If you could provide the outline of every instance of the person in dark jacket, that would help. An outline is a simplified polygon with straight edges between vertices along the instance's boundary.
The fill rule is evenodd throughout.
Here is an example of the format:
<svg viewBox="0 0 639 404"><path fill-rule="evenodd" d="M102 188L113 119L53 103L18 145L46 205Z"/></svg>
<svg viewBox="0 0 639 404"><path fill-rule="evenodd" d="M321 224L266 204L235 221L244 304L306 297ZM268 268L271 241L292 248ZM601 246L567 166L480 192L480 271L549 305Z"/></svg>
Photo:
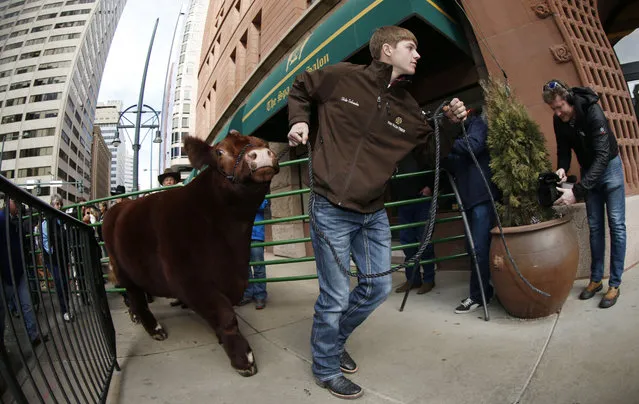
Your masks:
<svg viewBox="0 0 639 404"><path fill-rule="evenodd" d="M623 168L616 139L602 109L598 103L599 97L591 88L577 87L570 88L561 80L552 80L543 85L543 100L550 106L554 113L553 122L557 145L558 167L557 174L562 182L566 182L571 163L571 151L575 151L581 170L581 181L575 184L572 189L557 188L563 195L556 201L556 205L570 205L585 198L590 234L590 244L592 261L590 282L580 295L580 299L587 300L603 289L602 280L604 272L605 237L605 211L607 211L611 245L609 288L600 302L599 307L608 308L615 304L619 296L626 251L625 202L625 189Z"/></svg>
<svg viewBox="0 0 639 404"><path fill-rule="evenodd" d="M405 200L432 196L433 176L429 174L422 176L417 176L399 179L394 179L391 183L391 189L394 200ZM429 293L435 287L435 263L421 264L422 274L418 265L405 268L406 281L394 291L401 294L410 288L418 288L417 294ZM431 201L427 200L419 203L398 206L399 223L402 225L429 220ZM402 245L412 244L421 242L425 226L400 229L400 241ZM424 170L426 168L419 165L415 157L410 154L398 163L397 174L411 173ZM404 247L405 262L411 259L418 252L418 247ZM429 244L420 260L430 260L435 259L433 245Z"/></svg>
<svg viewBox="0 0 639 404"><path fill-rule="evenodd" d="M417 40L411 32L401 27L387 26L376 30L370 41L372 63L367 66L340 63L300 74L291 87L288 99L290 130L288 136L290 147L307 143L312 111L317 107L318 119L317 135L313 138L314 221L311 227L311 238L315 254L320 292L316 303L311 341L313 361L312 370L317 383L340 398L355 398L363 394L362 388L345 377L343 373L355 373L358 367L345 349L346 340L357 327L386 299L392 288L390 275L373 278L358 278L358 285L350 292L350 278L347 273L351 254L361 272L369 275L383 273L391 268L391 238L389 222L384 207L384 196L387 184L400 160L414 149L424 163L433 164L435 152L433 130L423 119L419 105L405 88L409 81L406 76L414 75L420 55L417 51ZM465 117L466 111L462 102L455 98L449 103L456 116ZM322 232L339 256L336 260L327 242L315 230ZM442 140L441 153L446 153L450 143Z"/></svg>
<svg viewBox="0 0 639 404"><path fill-rule="evenodd" d="M488 302L492 298L494 292L491 282L489 262L489 254L491 237L490 231L494 225L495 218L490 196L496 197L496 187L490 182L492 175L489 165L490 158L486 143L488 132L487 125L481 116L481 108L469 111L469 117L463 122L469 139L470 147L462 135L458 136L454 143L450 153L445 161L445 167L452 174L468 219L471 235L474 246L483 287ZM471 266L470 289L470 295L459 304L454 311L459 314L469 313L483 307L479 280L473 262ZM482 172L491 185L490 191L486 189L482 176ZM471 152L475 155L479 163L480 169L475 165L472 159Z"/></svg>
<svg viewBox="0 0 639 404"><path fill-rule="evenodd" d="M4 289L5 298L15 297L16 292L18 297L17 306L21 308L22 315L30 341L34 346L39 344L43 341L48 340L48 336L40 337L37 328L35 315L32 307L31 298L28 286L28 280L24 269L23 252L21 245L19 228L17 216L19 212L18 206L13 200L9 199L9 218L7 218L6 209L0 209L0 263L2 274L2 286ZM4 305L0 303L0 335L4 336L5 324L5 320ZM8 227L8 240L7 237L7 225ZM3 342L3 338L0 338L0 342Z"/></svg>
<svg viewBox="0 0 639 404"><path fill-rule="evenodd" d="M266 287L266 283L249 283L249 284L239 305L242 306L255 300L255 308L258 310L264 309L266 305L267 294ZM258 264L248 268L249 275L249 279L266 279L266 268L264 264ZM264 225L254 225L252 231L251 242L264 242L265 238L265 232ZM264 261L264 246L251 247L250 262L260 262ZM264 220L264 212L270 201L265 199L259 207L254 221L260 221Z"/></svg>

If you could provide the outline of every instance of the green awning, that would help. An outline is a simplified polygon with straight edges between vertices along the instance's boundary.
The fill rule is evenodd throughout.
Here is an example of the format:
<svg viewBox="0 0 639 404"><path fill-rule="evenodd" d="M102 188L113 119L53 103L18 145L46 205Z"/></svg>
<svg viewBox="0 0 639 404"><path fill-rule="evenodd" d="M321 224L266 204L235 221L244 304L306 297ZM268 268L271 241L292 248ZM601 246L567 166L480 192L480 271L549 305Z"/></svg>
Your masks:
<svg viewBox="0 0 639 404"><path fill-rule="evenodd" d="M373 31L380 26L399 24L408 18L415 15L419 16L458 47L468 53L468 46L461 28L451 14L444 6L445 0L349 0L299 42L284 60L274 68L268 77L260 83L217 136L216 141L221 140L230 129L235 129L244 134L250 134L286 105L289 90L296 76L304 70L313 70L342 61L367 44Z"/></svg>

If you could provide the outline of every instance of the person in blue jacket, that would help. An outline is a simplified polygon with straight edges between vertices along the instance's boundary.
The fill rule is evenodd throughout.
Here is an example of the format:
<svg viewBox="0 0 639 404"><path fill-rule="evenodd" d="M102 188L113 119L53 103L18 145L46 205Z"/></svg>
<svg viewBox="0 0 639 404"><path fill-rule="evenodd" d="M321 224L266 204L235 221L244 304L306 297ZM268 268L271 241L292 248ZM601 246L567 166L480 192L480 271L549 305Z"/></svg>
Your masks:
<svg viewBox="0 0 639 404"><path fill-rule="evenodd" d="M28 280L24 270L23 259L23 255L18 224L18 218L19 210L17 205L13 200L9 199L9 218L7 218L6 209L0 209L0 267L5 299L13 298L17 292L18 299L16 303L21 310L22 315L30 341L35 346L44 341L48 341L48 336L41 337L37 329L36 320L31 302L31 298L28 287ZM5 321L4 304L0 303L0 332L4 337ZM0 343L4 343L4 338L0 338ZM7 237L7 224L8 226L8 240Z"/></svg>
<svg viewBox="0 0 639 404"><path fill-rule="evenodd" d="M481 275L481 279L487 302L492 298L494 291L490 281L489 255L491 236L490 231L493 227L495 222L494 212L490 199L490 194L484 185L481 173L472 160L470 152L474 153L479 163L481 170L490 184L492 194L496 200L497 190L491 180L492 174L489 166L490 160L489 152L486 143L488 132L488 127L481 115L481 107L471 111L469 115L463 122L470 142L470 150L463 136L459 136L455 141L451 150L444 163L447 169L453 176L459 192L467 217ZM455 312L460 314L472 312L482 307L481 291L478 277L473 263L471 267L470 290L470 295L461 301L460 305L456 307ZM451 114L447 113L448 118L455 123L460 121Z"/></svg>
<svg viewBox="0 0 639 404"><path fill-rule="evenodd" d="M240 306L245 305L255 300L255 308L258 310L264 309L266 305L267 294L266 287L266 283L262 282L258 283L250 283L244 293L243 299L239 303ZM259 264L248 267L249 275L249 279L266 279L266 269L264 264ZM250 258L251 262L264 262L264 246L259 247L251 247ZM265 240L264 229L264 225L255 225L252 231L252 242L262 242ZM255 219L255 221L260 221L264 220L264 210L269 204L268 200L264 200L258 209Z"/></svg>

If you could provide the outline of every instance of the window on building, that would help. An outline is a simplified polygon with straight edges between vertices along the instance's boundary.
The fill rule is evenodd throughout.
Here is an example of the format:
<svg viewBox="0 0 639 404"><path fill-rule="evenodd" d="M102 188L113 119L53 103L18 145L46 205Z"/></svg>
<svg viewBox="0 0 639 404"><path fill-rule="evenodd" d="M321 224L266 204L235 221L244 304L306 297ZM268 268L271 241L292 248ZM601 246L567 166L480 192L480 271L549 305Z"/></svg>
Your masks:
<svg viewBox="0 0 639 404"><path fill-rule="evenodd" d="M43 55L47 56L48 55L54 55L67 53L71 53L75 52L76 46L70 46L68 47L62 47L50 49L45 50L43 54Z"/></svg>
<svg viewBox="0 0 639 404"><path fill-rule="evenodd" d="M18 140L19 136L19 132L10 132L8 133L0 134L0 141L7 141Z"/></svg>
<svg viewBox="0 0 639 404"><path fill-rule="evenodd" d="M63 2L58 2L54 3L50 3L43 6L43 9L48 9L61 7L63 4Z"/></svg>
<svg viewBox="0 0 639 404"><path fill-rule="evenodd" d="M68 155L64 151L60 149L59 152L59 157L62 161L67 162L68 162Z"/></svg>
<svg viewBox="0 0 639 404"><path fill-rule="evenodd" d="M13 179L15 176L15 170L7 170L5 171L1 171L0 174L9 179Z"/></svg>
<svg viewBox="0 0 639 404"><path fill-rule="evenodd" d="M185 89L184 92L184 100L191 100L191 98L190 93L191 95L191 90L189 89Z"/></svg>
<svg viewBox="0 0 639 404"><path fill-rule="evenodd" d="M63 169L59 168L58 169L58 178L64 181L67 181L68 176L66 172Z"/></svg>
<svg viewBox="0 0 639 404"><path fill-rule="evenodd" d="M37 17L37 21L40 21L55 18L57 17L57 13L52 13L48 14L44 14Z"/></svg>
<svg viewBox="0 0 639 404"><path fill-rule="evenodd" d="M5 92L7 89L7 85L0 85L0 93Z"/></svg>
<svg viewBox="0 0 639 404"><path fill-rule="evenodd" d="M184 103L182 113L185 114L190 114L190 106L192 106L188 103Z"/></svg>
<svg viewBox="0 0 639 404"><path fill-rule="evenodd" d="M32 95L29 100L30 103L40 102L47 101L56 100L60 98L61 98L62 94L61 92L57 92L53 93L47 93Z"/></svg>
<svg viewBox="0 0 639 404"><path fill-rule="evenodd" d="M24 42L16 42L14 43L5 45L3 49L3 51L6 51L19 48L22 47L23 43Z"/></svg>
<svg viewBox="0 0 639 404"><path fill-rule="evenodd" d="M30 65L32 66L27 66L16 68L15 73L13 74L18 75L23 74L31 72L35 70L35 65Z"/></svg>
<svg viewBox="0 0 639 404"><path fill-rule="evenodd" d="M46 38L42 37L43 38L39 38L28 40L24 42L24 46L29 46L34 45L41 44L45 42Z"/></svg>
<svg viewBox="0 0 639 404"><path fill-rule="evenodd" d="M15 159L17 154L15 149L11 151L6 151L2 153L1 157L2 161L13 159Z"/></svg>
<svg viewBox="0 0 639 404"><path fill-rule="evenodd" d="M22 132L22 139L41 137L54 136L55 134L55 128L51 127L52 128L44 128L31 130L27 130Z"/></svg>
<svg viewBox="0 0 639 404"><path fill-rule="evenodd" d="M44 25L32 28L31 29L31 33L40 32L46 31L51 29L52 25L50 24L46 25Z"/></svg>
<svg viewBox="0 0 639 404"><path fill-rule="evenodd" d="M11 75L12 70L10 69L11 70L7 70L0 72L0 78L7 77Z"/></svg>
<svg viewBox="0 0 639 404"><path fill-rule="evenodd" d="M43 176L50 175L51 173L51 167L47 166L42 167L24 168L18 170L18 178L38 176Z"/></svg>
<svg viewBox="0 0 639 404"><path fill-rule="evenodd" d="M49 38L49 42L51 42L63 40L68 40L73 39L80 38L81 34L79 33L68 33L70 34L54 35L50 37Z"/></svg>
<svg viewBox="0 0 639 404"><path fill-rule="evenodd" d="M41 51L34 51L30 52L22 53L20 56L20 60L24 60L26 59L39 57L41 53Z"/></svg>
<svg viewBox="0 0 639 404"><path fill-rule="evenodd" d="M61 137L64 142L68 145L70 144L70 139L67 133L63 130L61 132Z"/></svg>
<svg viewBox="0 0 639 404"><path fill-rule="evenodd" d="M18 122L22 121L23 114L15 114L11 115L3 116L1 121L0 122L3 124L7 124L11 123Z"/></svg>
<svg viewBox="0 0 639 404"><path fill-rule="evenodd" d="M25 149L20 150L20 158L43 156L53 155L52 154L53 147L40 147L39 148L35 148Z"/></svg>
<svg viewBox="0 0 639 404"><path fill-rule="evenodd" d="M76 10L64 11L60 13L60 17L68 16L79 15L89 14L91 10L89 9L80 9Z"/></svg>
<svg viewBox="0 0 639 404"><path fill-rule="evenodd" d="M70 168L72 168L74 170L78 169L77 168L77 166L74 160L72 158L70 161L69 159L69 164Z"/></svg>
<svg viewBox="0 0 639 404"><path fill-rule="evenodd" d="M179 125L179 119L178 117L174 117L172 123L172 128L174 129L178 127Z"/></svg>
<svg viewBox="0 0 639 404"><path fill-rule="evenodd" d="M18 98L7 99L5 102L5 106L12 106L21 105L26 103L26 97L16 97Z"/></svg>
<svg viewBox="0 0 639 404"><path fill-rule="evenodd" d="M15 23L14 22L11 22L7 23L0 25L0 30L6 29L14 26Z"/></svg>
<svg viewBox="0 0 639 404"><path fill-rule="evenodd" d="M54 29L66 28L79 26L83 26L85 25L85 21L83 20L79 20L81 21L76 21L57 23L55 24Z"/></svg>
<svg viewBox="0 0 639 404"><path fill-rule="evenodd" d="M96 1L94 0L68 0L65 5L67 6L71 5L84 4L94 3Z"/></svg>
<svg viewBox="0 0 639 404"><path fill-rule="evenodd" d="M68 114L66 112L65 114L64 119L65 125L66 123L68 127L71 128L73 127L72 121Z"/></svg>
<svg viewBox="0 0 639 404"><path fill-rule="evenodd" d="M25 114L25 120L34 120L39 119L54 118L58 116L58 110L48 110L44 111L39 111L29 112Z"/></svg>
<svg viewBox="0 0 639 404"><path fill-rule="evenodd" d="M183 117L182 120L182 127L184 128L188 128L189 126L189 118L187 117Z"/></svg>
<svg viewBox="0 0 639 404"><path fill-rule="evenodd" d="M23 81L19 82L16 82L11 84L9 88L9 90L14 90L24 88L28 88L30 85L30 81Z"/></svg>
<svg viewBox="0 0 639 404"><path fill-rule="evenodd" d="M38 67L38 71L53 69L68 67L71 65L71 61L55 61L57 62L52 62L40 64ZM62 83L66 81L66 76L62 76L64 81L59 81Z"/></svg>
<svg viewBox="0 0 639 404"><path fill-rule="evenodd" d="M23 0L21 1L16 1L13 3L9 5L8 4L8 9L19 7L25 4L25 1Z"/></svg>
<svg viewBox="0 0 639 404"><path fill-rule="evenodd" d="M0 58L0 65L3 64L9 63L13 62L17 60L17 56L8 56L10 57Z"/></svg>
<svg viewBox="0 0 639 404"><path fill-rule="evenodd" d="M67 80L67 76L57 76L53 77L46 77L39 79L37 79L33 80L33 86L36 87L41 86L45 86L51 84L58 84L63 83ZM41 70L43 69L38 69Z"/></svg>

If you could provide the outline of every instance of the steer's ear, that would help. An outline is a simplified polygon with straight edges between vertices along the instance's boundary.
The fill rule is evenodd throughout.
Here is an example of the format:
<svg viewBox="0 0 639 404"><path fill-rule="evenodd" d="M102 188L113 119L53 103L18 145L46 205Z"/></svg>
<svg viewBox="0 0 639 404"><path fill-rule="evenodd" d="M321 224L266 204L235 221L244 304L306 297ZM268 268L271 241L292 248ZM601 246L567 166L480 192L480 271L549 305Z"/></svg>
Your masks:
<svg viewBox="0 0 639 404"><path fill-rule="evenodd" d="M192 167L199 169L204 165L215 166L215 160L212 154L212 147L202 140L192 136L186 136L184 139L184 148L187 154Z"/></svg>

